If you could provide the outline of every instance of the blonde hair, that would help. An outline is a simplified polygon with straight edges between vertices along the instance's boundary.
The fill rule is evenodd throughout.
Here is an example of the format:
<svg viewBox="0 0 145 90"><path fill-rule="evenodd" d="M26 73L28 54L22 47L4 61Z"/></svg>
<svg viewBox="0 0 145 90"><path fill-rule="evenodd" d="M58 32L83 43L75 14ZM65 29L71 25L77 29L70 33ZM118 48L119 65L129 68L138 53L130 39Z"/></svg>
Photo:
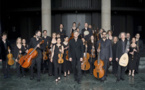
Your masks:
<svg viewBox="0 0 145 90"><path fill-rule="evenodd" d="M16 40L16 44L18 44L18 41L19 39L22 40L21 37L18 37Z"/></svg>

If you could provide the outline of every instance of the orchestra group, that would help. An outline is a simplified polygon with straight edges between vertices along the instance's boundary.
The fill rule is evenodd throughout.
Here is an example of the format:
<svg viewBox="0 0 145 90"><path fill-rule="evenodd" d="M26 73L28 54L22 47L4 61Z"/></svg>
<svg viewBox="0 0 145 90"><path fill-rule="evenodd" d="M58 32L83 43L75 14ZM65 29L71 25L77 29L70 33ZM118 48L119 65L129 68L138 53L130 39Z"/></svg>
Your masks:
<svg viewBox="0 0 145 90"><path fill-rule="evenodd" d="M0 44L0 61L2 61L2 72L4 76L5 79L11 77L10 69L12 65L16 65L17 77L25 77L27 69L29 69L30 73L30 80L33 80L35 75L34 74L36 68L37 72L37 78L36 76L38 83L41 79L41 73L43 73L47 71L49 76L54 76L56 82L57 82L61 79L61 75L63 71L64 77L64 78L72 73L73 73L75 81L80 84L82 79L82 76L89 73L93 76L97 78L102 82L106 81L108 70L111 64L112 66L112 72L116 78L116 82L118 82L125 79L124 76L126 70L130 71L129 72L128 75L134 77L135 73L139 74L139 66L140 56L143 49L143 43L141 39L140 41L140 34L138 33L133 37L131 39L130 33L121 32L118 36L112 36L113 32L111 30L107 30L107 32L103 29L93 29L92 26L87 23L84 24L84 28L80 31L79 27L79 23L77 26L76 22L73 22L72 27L70 30L70 37L67 36L65 31L63 28L63 24L60 24L60 26L57 32L52 33L52 37L48 36L47 35L47 30L43 30L42 32L39 30L36 31L34 36L31 38L29 43L26 42L26 39L23 39L20 37L17 38L16 43L14 47L13 48L11 44L7 39L7 33L4 32L1 37ZM122 65L118 63L121 57L124 53L127 53L129 58L129 63L128 61L127 66L122 66Z"/></svg>

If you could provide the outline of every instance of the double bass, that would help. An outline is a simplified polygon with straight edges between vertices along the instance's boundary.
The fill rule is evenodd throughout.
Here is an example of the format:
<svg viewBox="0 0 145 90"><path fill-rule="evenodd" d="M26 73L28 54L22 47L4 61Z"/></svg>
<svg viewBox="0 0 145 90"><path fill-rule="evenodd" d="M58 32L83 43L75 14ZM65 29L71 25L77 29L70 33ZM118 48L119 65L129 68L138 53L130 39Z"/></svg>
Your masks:
<svg viewBox="0 0 145 90"><path fill-rule="evenodd" d="M82 63L81 64L81 70L89 70L90 68L90 63L88 61L90 57L89 53L87 53L87 41L85 44L85 51Z"/></svg>
<svg viewBox="0 0 145 90"><path fill-rule="evenodd" d="M14 63L14 61L12 53L9 52L8 56L7 54L8 61L8 65L13 65ZM8 51L10 49L8 46Z"/></svg>
<svg viewBox="0 0 145 90"><path fill-rule="evenodd" d="M22 56L18 62L23 68L29 68L31 66L32 62L33 59L37 57L38 53L36 50L37 48L37 46L34 47L36 48L31 48L29 49L27 54L24 56ZM40 44L44 43L44 40L41 41L41 42L36 45Z"/></svg>

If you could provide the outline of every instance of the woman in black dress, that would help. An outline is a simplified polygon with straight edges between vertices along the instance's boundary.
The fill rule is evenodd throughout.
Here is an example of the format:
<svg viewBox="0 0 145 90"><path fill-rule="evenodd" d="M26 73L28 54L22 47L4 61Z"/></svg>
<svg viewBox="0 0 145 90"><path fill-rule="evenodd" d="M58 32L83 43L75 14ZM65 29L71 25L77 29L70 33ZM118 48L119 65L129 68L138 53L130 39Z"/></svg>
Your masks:
<svg viewBox="0 0 145 90"><path fill-rule="evenodd" d="M50 51L51 53L50 52L49 57L51 60L52 51L52 47L55 46L57 41L56 40L56 33L53 33L52 36L52 38L50 46ZM53 70L54 72L53 68L54 70L54 66L53 62L50 62L49 65L49 76L51 76L54 74Z"/></svg>
<svg viewBox="0 0 145 90"><path fill-rule="evenodd" d="M64 52L64 48L62 44L61 46L61 39L59 38L57 38L57 44L53 46L52 52L51 61L52 62L54 63L54 67L55 77L56 81L55 79L56 83L59 79L60 81L61 72L61 68L62 64L59 64L58 61L59 57L58 59L58 54L61 54L59 53L63 54Z"/></svg>
<svg viewBox="0 0 145 90"><path fill-rule="evenodd" d="M69 49L68 44L68 38L67 35L64 39L63 45L64 47L64 61L63 66L64 74L65 78L67 73L69 75L70 74L71 66L71 62L68 60L66 60L66 54L67 56L66 51L68 51L68 47Z"/></svg>
<svg viewBox="0 0 145 90"><path fill-rule="evenodd" d="M90 60L89 58L90 66L90 71L89 69L91 76L93 74L94 64L95 59L96 61L96 48L95 47L96 43L94 39L94 38L93 34L90 38L89 42L88 43L88 51L90 55Z"/></svg>
<svg viewBox="0 0 145 90"><path fill-rule="evenodd" d="M129 77L131 74L134 78L134 73L136 66L137 57L138 49L137 48L139 47L137 47L135 38L132 38L132 42L130 46L129 53L129 62L128 66L129 72Z"/></svg>
<svg viewBox="0 0 145 90"><path fill-rule="evenodd" d="M17 76L20 77L21 77L20 72L21 74L21 69L22 71L22 76L26 76L25 75L24 68L22 68L18 62L21 56L24 51L24 48L21 43L21 38L19 36L16 41L16 44L14 48L14 56L16 63Z"/></svg>
<svg viewBox="0 0 145 90"><path fill-rule="evenodd" d="M113 39L112 50L113 55L112 66L112 72L116 77L117 73L118 67L118 62L116 60L116 55L117 43L118 39L115 35Z"/></svg>
<svg viewBox="0 0 145 90"><path fill-rule="evenodd" d="M24 53L21 54L24 55L28 49L28 45L26 43L26 39L22 39L22 45L24 48Z"/></svg>

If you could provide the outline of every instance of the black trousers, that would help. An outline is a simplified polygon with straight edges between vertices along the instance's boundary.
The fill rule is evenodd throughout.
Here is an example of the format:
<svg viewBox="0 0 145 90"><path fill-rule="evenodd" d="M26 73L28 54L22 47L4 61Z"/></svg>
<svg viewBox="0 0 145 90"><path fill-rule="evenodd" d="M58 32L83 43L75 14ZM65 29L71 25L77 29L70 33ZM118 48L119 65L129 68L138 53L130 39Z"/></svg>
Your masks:
<svg viewBox="0 0 145 90"><path fill-rule="evenodd" d="M57 80L59 76L60 78L61 74L61 68L62 64L58 64L58 62L54 62L54 69L55 77Z"/></svg>
<svg viewBox="0 0 145 90"><path fill-rule="evenodd" d="M108 68L108 64L109 60L107 59L102 60L104 61L104 66L103 67L105 71L105 73L103 77L102 76L101 80L105 80L107 76Z"/></svg>
<svg viewBox="0 0 145 90"><path fill-rule="evenodd" d="M120 80L121 78L124 79L124 76L126 67L123 67L118 64L118 70L117 75L117 79Z"/></svg>
<svg viewBox="0 0 145 90"><path fill-rule="evenodd" d="M76 80L80 81L81 79L81 65L80 58L73 58L72 62L72 66L75 80Z"/></svg>
<svg viewBox="0 0 145 90"><path fill-rule="evenodd" d="M36 63L37 69L37 79L40 79L41 69L41 59L42 58L38 57L34 59L33 58L32 63L30 69L31 73L31 77L34 77L34 69L33 69Z"/></svg>
<svg viewBox="0 0 145 90"><path fill-rule="evenodd" d="M48 68L49 70L49 75L53 75L54 73L54 63L53 62L49 62Z"/></svg>
<svg viewBox="0 0 145 90"><path fill-rule="evenodd" d="M95 60L95 58L93 58L91 59L90 57L89 61L90 65L90 69L89 70L91 75L93 72L94 67L95 68L94 64Z"/></svg>
<svg viewBox="0 0 145 90"><path fill-rule="evenodd" d="M7 60L2 60L2 71L5 77L6 76L10 76L10 73L9 75L10 71L10 65L8 65Z"/></svg>
<svg viewBox="0 0 145 90"><path fill-rule="evenodd" d="M136 69L135 69L138 74L139 72L139 67L140 59L140 55L138 53L137 58L136 65Z"/></svg>
<svg viewBox="0 0 145 90"><path fill-rule="evenodd" d="M16 66L17 76L19 77L21 73L22 70L22 75L25 75L25 72L23 66L22 68L18 62L17 61Z"/></svg>
<svg viewBox="0 0 145 90"><path fill-rule="evenodd" d="M115 60L113 60L112 63L112 72L113 74L117 74L118 66L118 62Z"/></svg>
<svg viewBox="0 0 145 90"><path fill-rule="evenodd" d="M72 66L70 61L68 61L65 59L64 58L63 69L64 72L70 71Z"/></svg>

